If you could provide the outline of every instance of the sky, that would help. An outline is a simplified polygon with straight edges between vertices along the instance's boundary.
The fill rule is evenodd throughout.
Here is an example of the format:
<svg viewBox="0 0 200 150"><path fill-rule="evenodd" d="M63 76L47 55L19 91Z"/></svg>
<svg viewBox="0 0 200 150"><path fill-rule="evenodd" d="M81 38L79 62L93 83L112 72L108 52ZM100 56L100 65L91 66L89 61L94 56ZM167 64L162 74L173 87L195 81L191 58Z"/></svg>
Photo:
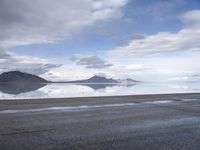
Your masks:
<svg viewBox="0 0 200 150"><path fill-rule="evenodd" d="M199 81L200 77L200 0L41 0L28 1L26 0L0 0L0 73L8 71L17 70L38 75L52 81L65 81L89 78L94 75L104 76L119 79L131 78L136 80L152 82L174 82Z"/></svg>

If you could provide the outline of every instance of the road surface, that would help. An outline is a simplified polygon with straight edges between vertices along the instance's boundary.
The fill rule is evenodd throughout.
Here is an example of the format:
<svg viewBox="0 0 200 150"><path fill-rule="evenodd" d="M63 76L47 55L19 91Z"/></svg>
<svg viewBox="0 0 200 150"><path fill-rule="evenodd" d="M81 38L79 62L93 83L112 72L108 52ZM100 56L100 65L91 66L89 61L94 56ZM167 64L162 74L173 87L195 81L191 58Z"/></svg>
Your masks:
<svg viewBox="0 0 200 150"><path fill-rule="evenodd" d="M200 94L167 94L165 95L151 95L129 96L107 97L81 98L51 99L19 100L0 100L0 150L74 150L84 149L105 150L116 150L120 149L131 150L129 149L138 150L200 150Z"/></svg>

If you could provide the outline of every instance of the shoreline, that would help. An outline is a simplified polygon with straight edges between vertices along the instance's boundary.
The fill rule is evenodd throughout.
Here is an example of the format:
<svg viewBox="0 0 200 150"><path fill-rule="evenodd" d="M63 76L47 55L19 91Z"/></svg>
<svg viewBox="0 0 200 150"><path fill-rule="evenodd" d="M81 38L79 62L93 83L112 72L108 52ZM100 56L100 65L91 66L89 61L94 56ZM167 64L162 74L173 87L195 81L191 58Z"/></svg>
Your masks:
<svg viewBox="0 0 200 150"><path fill-rule="evenodd" d="M135 97L140 96L152 96L167 95L183 95L200 94L200 92L193 92L183 93L179 92L181 93L155 93L139 94L123 95L114 95L98 96L82 96L78 97L80 96L74 97L76 96L72 97L33 97L27 98L29 97L25 98L11 98L1 99L0 97L0 101L8 101L6 100L10 101L11 99L11 101L16 100L44 100L49 99L47 100L56 99L74 99L89 98L108 98L123 97L133 97L137 96Z"/></svg>
<svg viewBox="0 0 200 150"><path fill-rule="evenodd" d="M193 96L200 96L200 93L166 93L164 94L147 94L129 95L110 96L100 96L82 97L75 97L57 98L37 98L31 99L33 98L21 99L0 99L0 104L24 104L39 104L37 103L46 104L50 104L52 103L57 104L69 102L77 102L75 103L82 102L87 102L85 103L91 102L91 103L99 101L100 102L113 102L113 100L116 101L122 101L122 98L124 102L126 101L130 101L139 102L147 99L151 101L156 101L157 99L172 98L176 97Z"/></svg>

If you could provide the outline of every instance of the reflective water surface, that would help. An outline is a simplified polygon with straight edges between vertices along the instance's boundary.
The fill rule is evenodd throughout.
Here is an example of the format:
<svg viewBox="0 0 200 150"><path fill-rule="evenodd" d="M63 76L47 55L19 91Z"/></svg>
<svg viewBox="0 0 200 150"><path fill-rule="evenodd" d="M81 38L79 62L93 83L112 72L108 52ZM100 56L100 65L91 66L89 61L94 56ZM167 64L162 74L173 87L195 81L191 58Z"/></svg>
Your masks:
<svg viewBox="0 0 200 150"><path fill-rule="evenodd" d="M48 98L71 97L81 97L100 96L104 96L125 95L148 94L171 93L181 93L200 92L200 84L196 82L191 82L187 83L162 83L158 84L152 83L141 83L133 85L117 84L75 84L61 83L39 84L0 84L0 99L14 99L35 98Z"/></svg>

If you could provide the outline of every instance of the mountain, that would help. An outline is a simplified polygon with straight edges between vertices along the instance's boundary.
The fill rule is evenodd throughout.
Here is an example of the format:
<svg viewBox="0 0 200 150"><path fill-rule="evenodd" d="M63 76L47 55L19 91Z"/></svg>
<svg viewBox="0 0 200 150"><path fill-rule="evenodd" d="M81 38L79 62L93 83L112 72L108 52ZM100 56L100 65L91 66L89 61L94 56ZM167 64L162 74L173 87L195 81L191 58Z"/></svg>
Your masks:
<svg viewBox="0 0 200 150"><path fill-rule="evenodd" d="M12 71L8 72L5 72L0 75L0 83L47 83L48 81L35 75L30 74L21 72L19 71Z"/></svg>
<svg viewBox="0 0 200 150"><path fill-rule="evenodd" d="M107 78L99 76L96 76L96 75L88 79L82 80L70 81L66 83L98 83L103 84L104 83L109 84L113 83L111 84L115 84L120 83L118 81L111 78Z"/></svg>

